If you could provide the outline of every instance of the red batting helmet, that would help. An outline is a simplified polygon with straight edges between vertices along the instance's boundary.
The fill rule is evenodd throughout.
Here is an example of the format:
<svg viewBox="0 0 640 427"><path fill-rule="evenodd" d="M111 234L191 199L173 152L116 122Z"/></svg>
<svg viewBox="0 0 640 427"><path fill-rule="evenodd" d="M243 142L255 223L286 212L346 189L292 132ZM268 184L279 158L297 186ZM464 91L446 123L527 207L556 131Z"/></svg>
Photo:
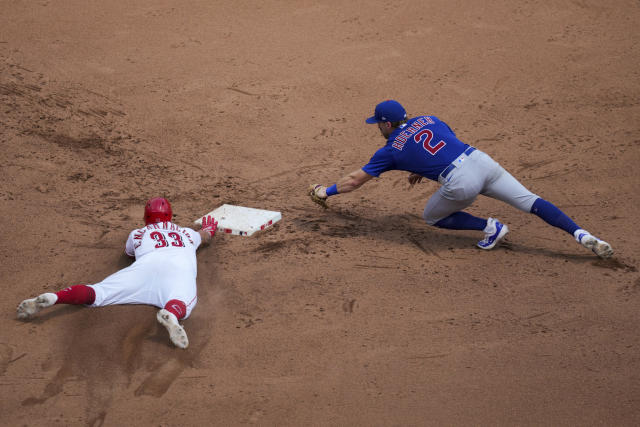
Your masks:
<svg viewBox="0 0 640 427"><path fill-rule="evenodd" d="M156 197L149 200L146 205L144 215L145 224L147 225L159 222L171 221L172 217L172 209L170 204L168 200L164 198L160 197Z"/></svg>

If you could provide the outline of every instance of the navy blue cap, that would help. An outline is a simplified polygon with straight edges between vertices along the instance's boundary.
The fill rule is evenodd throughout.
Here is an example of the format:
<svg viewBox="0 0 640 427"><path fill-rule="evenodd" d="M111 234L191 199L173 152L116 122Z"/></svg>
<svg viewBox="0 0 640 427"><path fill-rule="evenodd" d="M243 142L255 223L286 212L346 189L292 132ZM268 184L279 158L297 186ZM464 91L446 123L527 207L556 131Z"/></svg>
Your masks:
<svg viewBox="0 0 640 427"><path fill-rule="evenodd" d="M366 119L366 123L373 124L381 122L394 122L401 121L407 118L406 112L403 106L398 102L394 100L387 100L380 103L376 106L374 116L370 117Z"/></svg>

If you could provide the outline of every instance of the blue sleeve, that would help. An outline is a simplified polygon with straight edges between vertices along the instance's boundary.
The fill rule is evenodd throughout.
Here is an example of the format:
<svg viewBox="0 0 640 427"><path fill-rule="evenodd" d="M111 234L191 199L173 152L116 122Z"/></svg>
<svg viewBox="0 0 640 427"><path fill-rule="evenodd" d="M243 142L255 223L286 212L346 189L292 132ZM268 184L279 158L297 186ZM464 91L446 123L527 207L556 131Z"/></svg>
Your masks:
<svg viewBox="0 0 640 427"><path fill-rule="evenodd" d="M369 162L362 168L364 172L372 176L377 177L381 174L385 172L393 169L394 161L390 148L385 146L377 151L372 157Z"/></svg>

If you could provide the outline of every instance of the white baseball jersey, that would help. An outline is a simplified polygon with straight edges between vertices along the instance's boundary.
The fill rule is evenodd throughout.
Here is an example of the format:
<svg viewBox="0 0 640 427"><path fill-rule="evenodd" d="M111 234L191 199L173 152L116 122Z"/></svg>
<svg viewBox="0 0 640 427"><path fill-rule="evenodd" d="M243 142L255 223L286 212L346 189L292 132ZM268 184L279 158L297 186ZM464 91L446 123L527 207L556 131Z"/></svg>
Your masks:
<svg viewBox="0 0 640 427"><path fill-rule="evenodd" d="M187 308L186 319L197 302L196 289L197 266L196 251L201 242L200 234L190 228L182 227L170 222L161 222L134 230L130 233L125 246L125 252L130 256L135 256L136 260L132 265L113 274L99 283L90 286L94 288L96 296L93 306L102 306L114 304L147 304L162 308L168 301L175 299L183 301Z"/></svg>

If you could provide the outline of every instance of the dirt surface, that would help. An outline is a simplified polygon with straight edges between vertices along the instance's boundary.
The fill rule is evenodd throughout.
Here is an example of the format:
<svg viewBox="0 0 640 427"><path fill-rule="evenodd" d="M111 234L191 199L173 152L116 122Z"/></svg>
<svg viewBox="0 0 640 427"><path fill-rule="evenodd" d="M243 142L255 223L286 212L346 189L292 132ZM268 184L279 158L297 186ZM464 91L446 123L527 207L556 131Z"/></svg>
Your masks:
<svg viewBox="0 0 640 427"><path fill-rule="evenodd" d="M0 220L1 232L0 424L16 426L57 425L363 425L640 425L640 275L638 271L640 130L640 3L636 0L605 2L592 0L392 1L92 1L4 0L0 17ZM409 190L405 173L388 172L356 192L332 198L327 212L312 204L304 193L310 182L330 183L363 165L384 142L376 127L363 124L377 102L390 97L402 101L410 115L433 114L448 122L462 140L486 151L536 193L555 203L583 227L613 244L615 257L603 262L574 242L571 236L503 203L481 197L468 211L499 218L513 229L505 244L486 252L474 247L482 233L431 229L420 219L423 206L437 185L430 182ZM95 283L131 262L122 253L128 231L140 226L144 201L159 194L172 200L177 222L188 226L196 217L224 203L282 211L283 220L274 228L251 237L217 235L215 245L199 252L199 304L185 324L192 345L185 352L172 347L151 306L119 306L97 309L59 305L24 323L14 317L20 300L77 283Z"/></svg>

